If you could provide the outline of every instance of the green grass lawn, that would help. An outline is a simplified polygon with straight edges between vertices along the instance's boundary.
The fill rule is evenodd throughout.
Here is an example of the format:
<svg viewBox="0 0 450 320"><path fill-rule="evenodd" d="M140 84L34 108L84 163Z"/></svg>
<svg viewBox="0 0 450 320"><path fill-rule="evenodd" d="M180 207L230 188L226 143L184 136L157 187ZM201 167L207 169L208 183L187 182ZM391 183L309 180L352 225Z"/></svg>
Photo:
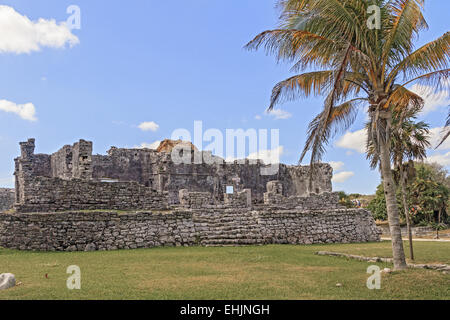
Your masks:
<svg viewBox="0 0 450 320"><path fill-rule="evenodd" d="M390 241L381 243L299 246L277 245L250 247L184 247L102 252L51 253L25 252L0 249L0 273L7 272L13 273L22 284L14 288L0 292L0 299L450 299L450 275L428 270L411 270L382 275L381 290L369 290L366 286L368 263L334 257L318 256L313 253L322 250L349 253L368 256L391 256ZM417 262L442 263L450 264L450 243L422 242L415 243ZM78 265L81 269L81 290L67 290L66 285L68 265ZM376 263L383 268L392 266L384 263ZM337 287L336 283L341 283L343 287Z"/></svg>

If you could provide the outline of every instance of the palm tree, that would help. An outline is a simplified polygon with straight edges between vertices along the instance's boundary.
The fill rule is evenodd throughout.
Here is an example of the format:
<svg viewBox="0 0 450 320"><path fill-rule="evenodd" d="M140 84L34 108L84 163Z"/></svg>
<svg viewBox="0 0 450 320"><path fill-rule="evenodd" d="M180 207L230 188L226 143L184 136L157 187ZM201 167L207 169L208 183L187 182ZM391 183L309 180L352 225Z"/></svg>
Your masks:
<svg viewBox="0 0 450 320"><path fill-rule="evenodd" d="M423 122L415 123L411 121L407 121L401 124L399 131L394 130L392 145L393 145L392 152L394 156L394 166L395 170L398 174L398 181L401 187L402 199L405 217L407 224L408 237L409 241L410 255L411 259L414 260L414 256L412 236L410 211L408 206L407 197L406 186L412 179L414 176L408 173L414 170L414 165L413 160L424 160L426 157L426 149L431 146L428 139L429 130L429 126ZM404 164L404 160L408 160L408 164Z"/></svg>
<svg viewBox="0 0 450 320"><path fill-rule="evenodd" d="M446 33L439 38L417 49L414 48L414 40L422 30L428 27L422 12L424 0L279 0L278 4L281 9L280 25L278 29L266 31L256 36L245 48L257 49L263 46L269 54L274 54L279 59L293 63L293 71L304 71L307 67L316 70L296 75L277 84L273 90L269 110L281 102L311 95L325 95L324 109L309 125L307 140L300 161L311 151L311 166L321 160L330 139L341 130L347 130L354 121L358 106L363 103L368 106L367 112L370 119L369 141L373 144L380 159L381 173L386 194L387 209L392 239L394 269L401 270L407 267L403 247L390 158L391 154L391 136L392 113L418 108L423 105L423 98L407 89L408 85L414 83L432 85L438 90L445 84L449 74L450 32ZM378 23L372 24L374 7Z"/></svg>
<svg viewBox="0 0 450 320"><path fill-rule="evenodd" d="M402 201L407 227L409 241L410 257L414 261L414 254L412 238L411 221L410 213L407 198L407 192L406 187L409 181L413 181L415 172L413 160L424 160L426 157L426 149L431 147L429 140L429 125L423 122L414 122L416 115L419 110L412 110L404 119L404 115L395 113L393 115L391 135L391 158L394 165L394 173L395 179L401 189ZM369 142L367 149L367 156L370 161L372 168L376 168L379 164L379 158L374 146Z"/></svg>

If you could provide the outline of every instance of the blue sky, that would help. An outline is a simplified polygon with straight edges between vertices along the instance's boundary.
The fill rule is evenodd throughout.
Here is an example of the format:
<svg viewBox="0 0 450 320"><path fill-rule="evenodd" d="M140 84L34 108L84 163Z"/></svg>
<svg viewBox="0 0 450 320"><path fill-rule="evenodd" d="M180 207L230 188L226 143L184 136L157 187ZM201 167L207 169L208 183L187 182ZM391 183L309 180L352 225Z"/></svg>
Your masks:
<svg viewBox="0 0 450 320"><path fill-rule="evenodd" d="M274 115L265 115L272 87L279 81L291 76L289 65L276 63L274 58L262 52L248 52L242 47L258 33L276 27L278 14L274 7L274 1L264 0L123 1L51 0L13 0L0 3L15 10L3 11L18 30L0 30L0 68L3 72L0 78L0 125L0 186L12 186L13 160L19 153L18 142L31 137L36 137L37 153L51 153L82 138L94 141L94 152L104 154L110 146L133 147L151 143L171 136L174 129L183 128L193 131L194 120L202 120L204 128L230 129L280 129L280 143L283 147L282 163L296 164L304 143L308 123L322 108L322 98L307 99L281 105L280 120ZM332 161L340 176L339 182L334 183L334 189L350 192L373 193L379 182L379 172L369 170L365 156L358 151L359 130L363 128L365 114L361 113L355 124L344 138L338 136L329 146L325 161ZM425 13L431 28L422 34L418 44L435 39L449 29L448 17L450 2L446 0L427 1ZM427 111L422 118L436 130L444 124L449 100L447 92L427 98ZM18 39L1 39L16 34L23 36L23 25L30 27L23 19L29 19L40 33L55 31L54 36L28 40L36 43L7 43ZM74 4L81 8L81 29L68 34L59 29L57 23L68 20L67 7ZM439 150L430 151L431 158L446 166L450 164L450 143ZM144 122L153 122L158 125L146 131L138 127ZM40 18L47 20L56 20L56 24L39 22Z"/></svg>

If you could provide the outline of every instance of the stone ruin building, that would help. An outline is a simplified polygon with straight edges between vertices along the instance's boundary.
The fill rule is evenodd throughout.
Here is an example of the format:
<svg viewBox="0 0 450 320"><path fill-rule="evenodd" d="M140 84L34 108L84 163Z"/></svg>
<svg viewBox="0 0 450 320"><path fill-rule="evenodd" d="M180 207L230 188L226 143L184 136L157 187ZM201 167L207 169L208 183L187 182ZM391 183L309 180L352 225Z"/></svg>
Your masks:
<svg viewBox="0 0 450 320"><path fill-rule="evenodd" d="M250 189L253 204L263 203L267 182L278 181L282 187L279 193L286 197L306 197L312 194L331 193L332 168L327 164L319 165L313 184L313 190L309 190L309 167L281 165L276 175L261 175L261 171L266 165L261 161L246 160L241 165L238 160L231 163L220 160L208 165L206 160L199 164L194 163L195 153L203 159L214 157L208 152L199 152L194 146L191 164L174 164L171 155L174 145L161 151L150 149L121 149L113 147L104 155L92 155L93 146L92 142L81 140L72 146L68 145L53 154L35 154L35 139L20 143L21 154L15 161L16 200L15 207L17 211L30 212L100 209L132 210L162 208L180 203L179 190L186 189L190 192L204 192L210 194L212 204L224 201L227 185L237 192ZM167 140L162 142L160 148L167 145ZM332 203L323 203L324 206Z"/></svg>
<svg viewBox="0 0 450 320"><path fill-rule="evenodd" d="M283 243L321 243L379 241L379 232L370 213L362 209L347 209L340 206L338 194L332 192L332 167L327 164L318 164L311 182L309 166L280 165L276 173L271 175L260 174L269 166L260 161L245 160L228 163L208 152L198 150L189 142L191 162L178 164L172 160L172 152L186 152L181 141L164 140L158 149L121 149L113 147L104 155L93 155L93 142L82 140L72 145L67 145L51 155L35 153L35 139L20 143L20 156L15 159L15 191L0 189L0 211L13 208L0 216L0 246L28 250L109 250L174 245L229 245ZM214 159L196 163L195 159Z"/></svg>
<svg viewBox="0 0 450 320"><path fill-rule="evenodd" d="M14 189L2 188L0 188L0 212L3 211L5 211L11 209L15 201L15 194Z"/></svg>

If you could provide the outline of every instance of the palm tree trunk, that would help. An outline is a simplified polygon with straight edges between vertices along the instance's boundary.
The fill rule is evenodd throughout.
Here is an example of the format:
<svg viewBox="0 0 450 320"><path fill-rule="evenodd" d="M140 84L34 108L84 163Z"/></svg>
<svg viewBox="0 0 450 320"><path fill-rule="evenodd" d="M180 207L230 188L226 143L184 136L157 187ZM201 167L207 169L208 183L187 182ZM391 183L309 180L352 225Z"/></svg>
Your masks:
<svg viewBox="0 0 450 320"><path fill-rule="evenodd" d="M388 218L392 242L394 266L394 270L403 270L407 268L402 239L398 207L397 203L395 186L392 174L391 167L389 139L385 139L385 141L379 141L380 145L380 163L386 201Z"/></svg>
<svg viewBox="0 0 450 320"><path fill-rule="evenodd" d="M405 185L405 174L404 170L402 165L399 170L400 170L400 182L402 194L402 199L404 210L406 220L407 224L407 229L409 242L410 256L411 260L414 260L413 241L412 237L411 222L410 214L407 202L407 195Z"/></svg>
<svg viewBox="0 0 450 320"><path fill-rule="evenodd" d="M439 239L439 230L441 219L441 211L443 210L439 209L438 218L438 224L436 230L436 238Z"/></svg>

